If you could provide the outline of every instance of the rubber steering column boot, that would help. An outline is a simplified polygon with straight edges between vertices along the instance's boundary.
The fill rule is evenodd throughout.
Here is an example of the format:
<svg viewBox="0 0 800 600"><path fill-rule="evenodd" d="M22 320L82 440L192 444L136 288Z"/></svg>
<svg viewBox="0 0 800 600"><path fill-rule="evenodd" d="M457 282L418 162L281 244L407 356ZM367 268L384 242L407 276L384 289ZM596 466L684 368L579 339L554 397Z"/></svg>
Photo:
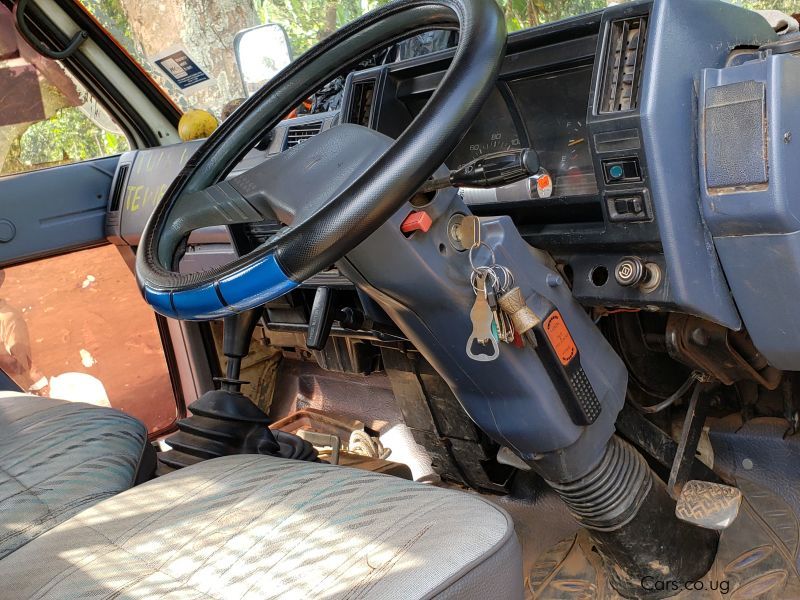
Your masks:
<svg viewBox="0 0 800 600"><path fill-rule="evenodd" d="M179 420L177 424L179 431L165 440L173 450L160 455L161 462L172 468L181 468L207 459L236 454L259 454L313 461L317 460L317 452L310 443L292 434L269 430L270 418L239 390L244 381L240 380L241 362L249 353L250 341L263 311L259 308L224 318L223 332L223 352L227 359L226 376L220 379L221 389L207 392L188 407L192 414L187 418Z"/></svg>
<svg viewBox="0 0 800 600"><path fill-rule="evenodd" d="M665 485L652 471L642 456L626 442L614 435L610 440L599 463L580 479L569 482L548 482L561 497L580 524L585 527L604 563L606 571L615 590L626 598L664 598L675 595L679 590L651 590L641 584L648 577L660 581L695 581L706 575L714 560L719 540L718 532L697 527L675 518L675 503L668 494Z"/></svg>

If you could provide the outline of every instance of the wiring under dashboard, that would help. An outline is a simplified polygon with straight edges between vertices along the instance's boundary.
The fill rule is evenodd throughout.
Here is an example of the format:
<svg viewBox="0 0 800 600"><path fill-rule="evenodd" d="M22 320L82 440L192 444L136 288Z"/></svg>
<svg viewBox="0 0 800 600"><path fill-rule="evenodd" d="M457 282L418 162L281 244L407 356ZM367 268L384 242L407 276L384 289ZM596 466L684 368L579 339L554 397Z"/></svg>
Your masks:
<svg viewBox="0 0 800 600"><path fill-rule="evenodd" d="M648 406L643 406L633 399L630 394L627 394L627 400L640 412L646 414L656 414L666 409L682 398L690 389L704 380L704 376L697 371L693 371L684 383L672 394L664 400L656 404Z"/></svg>

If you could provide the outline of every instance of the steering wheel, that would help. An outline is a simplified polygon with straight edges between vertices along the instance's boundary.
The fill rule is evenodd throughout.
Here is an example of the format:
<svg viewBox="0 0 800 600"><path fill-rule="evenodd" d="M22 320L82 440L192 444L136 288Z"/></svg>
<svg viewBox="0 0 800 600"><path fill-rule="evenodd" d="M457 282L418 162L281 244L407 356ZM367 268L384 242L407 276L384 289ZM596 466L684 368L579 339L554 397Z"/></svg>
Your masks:
<svg viewBox="0 0 800 600"><path fill-rule="evenodd" d="M198 149L158 203L143 232L136 260L137 279L147 302L160 314L185 320L211 320L253 308L281 296L346 255L405 204L454 149L468 129L494 85L505 52L506 32L503 17L494 0L410 0L390 3L359 18L330 36L291 64L243 104ZM310 93L369 54L424 30L459 29L459 40L455 55L438 89L405 131L395 141L362 126L344 124L330 129L230 180L222 181L249 149ZM276 217L287 226L254 250L221 267L190 274L179 273L177 265L191 231L204 226L257 222Z"/></svg>

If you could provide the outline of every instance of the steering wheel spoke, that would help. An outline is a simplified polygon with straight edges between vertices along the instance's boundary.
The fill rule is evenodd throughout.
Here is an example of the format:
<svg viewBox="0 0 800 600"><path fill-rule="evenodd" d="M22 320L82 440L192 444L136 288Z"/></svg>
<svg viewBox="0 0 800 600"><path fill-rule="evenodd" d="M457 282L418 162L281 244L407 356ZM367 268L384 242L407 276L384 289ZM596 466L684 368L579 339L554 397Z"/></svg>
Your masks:
<svg viewBox="0 0 800 600"><path fill-rule="evenodd" d="M322 209L331 203L360 177L364 175L379 157L391 147L392 139L369 128L351 124L343 124L322 132L290 150L272 157L260 164L230 180L231 186L261 211L271 211L279 222L289 226L306 222Z"/></svg>
<svg viewBox="0 0 800 600"><path fill-rule="evenodd" d="M159 245L159 257L164 264L170 264L178 247L186 236L193 231L204 227L258 222L268 219L276 219L275 214L267 204L249 200L242 195L227 180L198 191L185 194L178 198L171 210L169 224L164 230Z"/></svg>

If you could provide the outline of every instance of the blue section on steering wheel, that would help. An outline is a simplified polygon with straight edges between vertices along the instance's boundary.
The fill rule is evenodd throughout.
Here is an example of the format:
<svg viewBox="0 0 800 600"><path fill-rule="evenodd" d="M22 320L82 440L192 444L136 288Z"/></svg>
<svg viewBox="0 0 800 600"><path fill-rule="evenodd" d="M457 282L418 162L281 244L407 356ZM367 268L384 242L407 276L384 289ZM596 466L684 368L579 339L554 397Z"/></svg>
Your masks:
<svg viewBox="0 0 800 600"><path fill-rule="evenodd" d="M299 283L290 280L271 253L265 257L245 268L225 277L214 283L195 288L171 292L156 290L145 284L144 295L146 300L156 312L165 316L185 320L204 320L220 318L262 305L287 293L296 287Z"/></svg>

